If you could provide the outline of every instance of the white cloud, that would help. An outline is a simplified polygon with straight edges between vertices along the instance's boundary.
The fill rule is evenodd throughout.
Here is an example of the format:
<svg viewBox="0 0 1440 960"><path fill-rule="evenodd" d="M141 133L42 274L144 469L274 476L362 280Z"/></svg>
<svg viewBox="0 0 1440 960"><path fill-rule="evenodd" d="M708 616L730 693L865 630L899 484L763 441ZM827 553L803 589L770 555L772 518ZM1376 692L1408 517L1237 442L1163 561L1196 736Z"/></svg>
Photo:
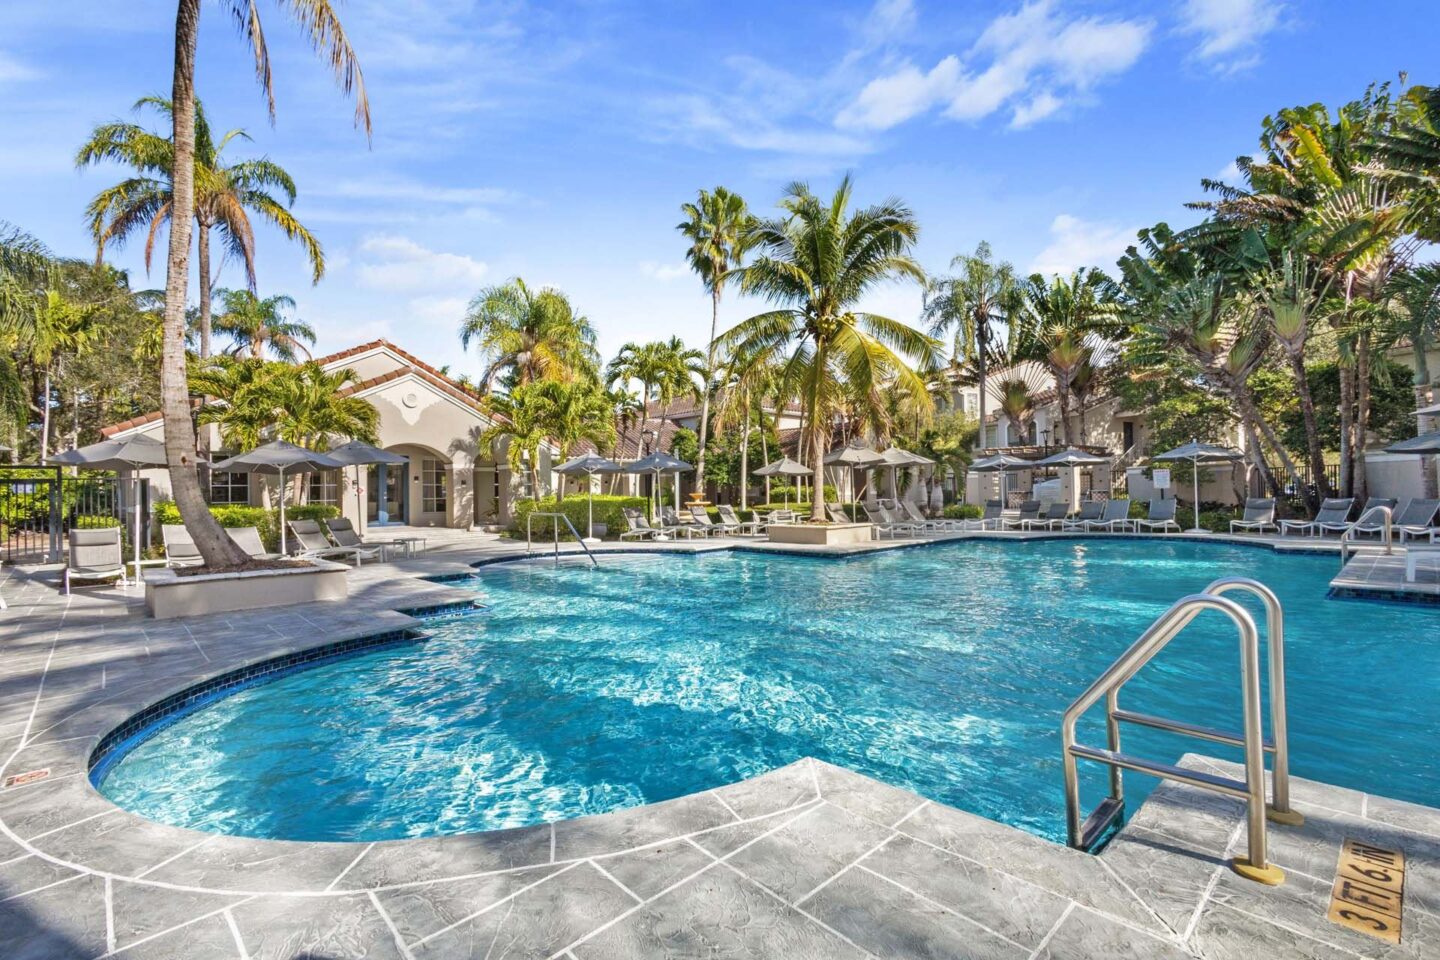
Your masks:
<svg viewBox="0 0 1440 960"><path fill-rule="evenodd" d="M487 205L514 201L516 197L511 191L492 187L460 187L436 185L403 178L379 177L378 178L341 180L333 184L317 186L312 192L318 195L357 199L462 206Z"/></svg>
<svg viewBox="0 0 1440 960"><path fill-rule="evenodd" d="M719 101L696 95L681 95L652 101L654 113L671 138L703 143L717 141L745 150L788 153L800 156L854 156L868 152L872 148L864 139L813 125L795 117L780 116L757 109L738 98Z"/></svg>
<svg viewBox="0 0 1440 960"><path fill-rule="evenodd" d="M667 282L687 275L691 272L686 264L668 264L650 260L640 261L638 266L642 275L661 282Z"/></svg>
<svg viewBox="0 0 1440 960"><path fill-rule="evenodd" d="M469 300L464 297L422 296L409 301L408 312L411 319L426 323L447 324L458 329L460 322L465 317Z"/></svg>
<svg viewBox="0 0 1440 960"><path fill-rule="evenodd" d="M865 48L875 48L904 39L912 33L916 24L916 12L912 0L877 0L861 23L858 33Z"/></svg>
<svg viewBox="0 0 1440 960"><path fill-rule="evenodd" d="M1046 275L1067 274L1081 267L1098 267L1112 273L1116 261L1135 240L1139 227L1118 227L1112 224L1085 221L1068 214L1059 214L1050 225L1051 242L1035 256L1029 267L1030 271Z"/></svg>
<svg viewBox="0 0 1440 960"><path fill-rule="evenodd" d="M1234 185L1241 181L1242 175L1236 160L1232 160L1215 175L1215 179ZM1258 153L1250 155L1253 163L1262 163L1266 158L1265 154Z"/></svg>
<svg viewBox="0 0 1440 960"><path fill-rule="evenodd" d="M0 83L19 82L37 79L41 76L40 72L18 60L3 51L0 51Z"/></svg>
<svg viewBox="0 0 1440 960"><path fill-rule="evenodd" d="M1130 69L1147 47L1153 29L1150 21L1067 16L1059 12L1055 0L1033 0L1014 12L994 19L963 57L947 56L926 72L908 64L867 84L855 100L837 115L836 124L847 129L886 129L940 105L952 119L977 120L1009 107L1013 126L1022 127L1053 114L1103 80Z"/></svg>
<svg viewBox="0 0 1440 960"><path fill-rule="evenodd" d="M367 288L386 291L424 291L431 296L469 294L474 286L482 282L488 272L488 265L465 255L432 251L405 237L381 234L367 237L360 243L355 271L359 283Z"/></svg>
<svg viewBox="0 0 1440 960"><path fill-rule="evenodd" d="M1257 45L1263 37L1279 27L1284 6L1272 0L1184 0L1181 12L1182 32L1199 36L1199 45L1195 52L1198 57L1209 62L1222 71L1234 71L1253 65L1258 59Z"/></svg>

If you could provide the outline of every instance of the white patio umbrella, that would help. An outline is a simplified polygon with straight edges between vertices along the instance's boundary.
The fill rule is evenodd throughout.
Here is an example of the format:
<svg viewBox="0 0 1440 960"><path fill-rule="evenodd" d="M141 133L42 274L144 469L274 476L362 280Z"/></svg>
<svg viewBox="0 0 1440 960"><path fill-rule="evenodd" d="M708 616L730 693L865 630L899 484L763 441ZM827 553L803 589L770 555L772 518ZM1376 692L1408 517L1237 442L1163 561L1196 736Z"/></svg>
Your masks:
<svg viewBox="0 0 1440 960"><path fill-rule="evenodd" d="M357 440L353 440L327 451L325 455L343 464L355 466L355 493L357 504L357 520L363 522L365 514L361 496L360 481L360 467L374 464L401 465L408 463L408 458Z"/></svg>
<svg viewBox="0 0 1440 960"><path fill-rule="evenodd" d="M583 474L592 479L596 474L612 474L624 472L624 468L618 464L594 453L587 453L570 460L555 469L557 473L564 475L578 475ZM587 543L599 543L593 532L593 490L587 490L589 504L587 536L585 539ZM593 483L589 486L593 488Z"/></svg>
<svg viewBox="0 0 1440 960"><path fill-rule="evenodd" d="M891 446L881 453L882 465L890 467L891 489L898 498L898 484L896 480L896 472L899 468L904 467L931 465L934 461L921 455L903 449L896 446Z"/></svg>
<svg viewBox="0 0 1440 960"><path fill-rule="evenodd" d="M662 451L657 451L648 456L632 463L626 468L627 472L636 474L653 473L655 478L654 488L656 512L658 512L660 478L662 473L674 473L678 503L678 473L695 470L694 466Z"/></svg>
<svg viewBox="0 0 1440 960"><path fill-rule="evenodd" d="M859 442L855 442L830 451L822 458L825 466L843 466L849 468L847 484L850 488L852 502L860 496L853 490L853 469L861 469L876 466L885 462L881 453ZM861 493L866 489L862 486Z"/></svg>
<svg viewBox="0 0 1440 960"><path fill-rule="evenodd" d="M1000 498L1003 510L1005 504L1005 475L1014 470L1033 468L1034 462L1008 454L997 454L973 462L969 465L968 470L981 473L992 472L1000 474Z"/></svg>
<svg viewBox="0 0 1440 960"><path fill-rule="evenodd" d="M1233 462L1244 458L1244 454L1236 449L1207 444L1193 440L1189 443L1152 457L1153 461L1187 460L1192 462L1195 494L1194 505L1194 527L1186 532L1197 533L1206 533L1199 525L1199 464L1207 463Z"/></svg>
<svg viewBox="0 0 1440 960"><path fill-rule="evenodd" d="M1041 467L1050 466L1071 468L1077 472L1072 488L1078 490L1078 471L1083 467L1103 466L1111 463L1109 458L1089 453L1074 447L1069 447L1053 455L1033 462L1033 466Z"/></svg>
<svg viewBox="0 0 1440 960"><path fill-rule="evenodd" d="M795 461L787 456L783 456L778 460L774 461L752 471L752 475L764 477L775 476L786 476L799 478L813 475L813 470ZM789 506L788 495L788 484L785 489L785 502L787 509Z"/></svg>
<svg viewBox="0 0 1440 960"><path fill-rule="evenodd" d="M285 489L284 478L286 473L304 473L343 468L346 464L325 454L309 450L287 442L278 440L212 465L212 471L269 474L278 475L281 554L288 554L285 512Z"/></svg>
<svg viewBox="0 0 1440 960"><path fill-rule="evenodd" d="M134 474L133 520L134 528L132 539L134 546L137 578L141 556L141 508L139 468L166 465L165 448L163 442L142 435L118 440L108 440L67 451L48 458L49 463L103 470L131 470Z"/></svg>

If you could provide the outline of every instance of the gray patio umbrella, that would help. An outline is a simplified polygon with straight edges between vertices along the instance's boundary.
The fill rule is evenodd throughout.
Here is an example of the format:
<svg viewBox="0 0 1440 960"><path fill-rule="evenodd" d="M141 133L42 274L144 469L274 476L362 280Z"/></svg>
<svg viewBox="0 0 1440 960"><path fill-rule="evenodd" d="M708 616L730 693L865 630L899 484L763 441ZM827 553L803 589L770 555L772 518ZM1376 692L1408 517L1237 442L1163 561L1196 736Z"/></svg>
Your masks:
<svg viewBox="0 0 1440 960"><path fill-rule="evenodd" d="M813 470L795 461L787 456L783 456L778 460L774 461L752 471L753 476L769 477L774 476L786 476L798 478L812 476ZM787 485L785 497L786 508L789 508L788 495L789 488Z"/></svg>
<svg viewBox="0 0 1440 960"><path fill-rule="evenodd" d="M823 463L828 466L842 466L854 469L861 469L876 466L885 462L882 454L872 448L857 442L829 451L823 458ZM852 500L859 498L853 493L853 472L850 481Z"/></svg>
<svg viewBox="0 0 1440 960"><path fill-rule="evenodd" d="M633 462L626 467L626 472L638 474L653 473L655 477L655 485L656 505L658 510L658 500L660 477L662 473L675 473L676 477L677 503L678 506L678 473L694 470L694 466L662 451L657 451L644 458Z"/></svg>
<svg viewBox="0 0 1440 960"><path fill-rule="evenodd" d="M1440 431L1436 431L1413 438L1395 443L1385 448L1385 452L1400 454L1440 454Z"/></svg>
<svg viewBox="0 0 1440 960"><path fill-rule="evenodd" d="M108 440L67 451L49 458L48 463L117 471L127 469L134 471L135 493L133 500L133 515L134 529L132 539L134 546L137 578L141 556L141 522L138 468L166 465L164 442L140 435L119 440Z"/></svg>
<svg viewBox="0 0 1440 960"><path fill-rule="evenodd" d="M1041 467L1050 466L1074 469L1077 473L1072 486L1078 493L1078 470L1083 467L1103 466L1110 462L1109 458L1089 453L1074 447L1068 447L1060 452L1034 462L1034 466Z"/></svg>
<svg viewBox="0 0 1440 960"><path fill-rule="evenodd" d="M283 441L277 440L212 465L212 471L269 474L276 474L278 478L279 498L279 522L282 554L288 553L285 513L285 490L284 479L286 472L303 473L342 468L348 464L329 456Z"/></svg>
<svg viewBox="0 0 1440 960"><path fill-rule="evenodd" d="M1244 454L1236 449L1209 444L1204 444L1192 439L1189 443L1163 453L1154 455L1151 459L1155 461L1182 460L1189 460L1194 468L1193 474L1195 495L1194 506L1194 518L1195 526L1187 532L1198 533L1206 533L1199 525L1199 464L1207 463L1233 462L1244 458Z"/></svg>
<svg viewBox="0 0 1440 960"><path fill-rule="evenodd" d="M624 467L595 453L587 453L570 460L555 469L555 472L565 475L578 475L583 474L590 478L598 474L611 474L623 472ZM588 495L589 506L586 542L598 542L593 533L593 492Z"/></svg>
<svg viewBox="0 0 1440 960"><path fill-rule="evenodd" d="M343 464L355 466L355 486L357 505L357 523L365 516L360 489L359 467L374 464L399 465L408 463L408 458L382 449L358 440L353 440L327 451L325 455Z"/></svg>
<svg viewBox="0 0 1440 960"><path fill-rule="evenodd" d="M968 470L981 473L992 472L1000 474L1001 502L1003 508L1005 500L1005 475L1014 470L1030 468L1034 466L1034 462L1008 454L997 454L973 462L969 465Z"/></svg>
<svg viewBox="0 0 1440 960"><path fill-rule="evenodd" d="M891 446L881 453L882 465L890 468L891 492L898 496L898 485L896 481L896 471L902 467L920 466L934 464L933 460L895 446Z"/></svg>

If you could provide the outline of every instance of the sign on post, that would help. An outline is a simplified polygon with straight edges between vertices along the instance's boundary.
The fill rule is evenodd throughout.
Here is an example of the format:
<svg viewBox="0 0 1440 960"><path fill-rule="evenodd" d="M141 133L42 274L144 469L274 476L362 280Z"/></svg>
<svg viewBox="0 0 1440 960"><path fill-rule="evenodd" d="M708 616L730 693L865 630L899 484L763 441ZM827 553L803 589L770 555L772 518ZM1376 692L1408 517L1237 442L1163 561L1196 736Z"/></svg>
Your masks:
<svg viewBox="0 0 1440 960"><path fill-rule="evenodd" d="M1168 489L1171 485L1171 471L1167 468L1157 468L1152 471L1152 478L1153 486L1158 489Z"/></svg>

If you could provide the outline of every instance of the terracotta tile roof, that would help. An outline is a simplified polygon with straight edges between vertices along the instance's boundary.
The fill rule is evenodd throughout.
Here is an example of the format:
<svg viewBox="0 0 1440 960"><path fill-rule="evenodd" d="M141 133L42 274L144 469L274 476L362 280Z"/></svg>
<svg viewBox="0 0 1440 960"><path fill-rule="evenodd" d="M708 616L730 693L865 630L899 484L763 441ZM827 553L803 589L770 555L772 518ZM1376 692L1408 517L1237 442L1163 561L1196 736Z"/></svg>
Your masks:
<svg viewBox="0 0 1440 960"><path fill-rule="evenodd" d="M434 386L495 420L504 419L485 411L480 403L478 394L408 352L385 339L378 339L317 358L313 361L323 366L377 349L385 348L407 362L410 366L398 368L383 375L351 386L344 391L348 394L394 380L408 373L414 373ZM163 415L158 409L101 429L102 438L160 420Z"/></svg>

